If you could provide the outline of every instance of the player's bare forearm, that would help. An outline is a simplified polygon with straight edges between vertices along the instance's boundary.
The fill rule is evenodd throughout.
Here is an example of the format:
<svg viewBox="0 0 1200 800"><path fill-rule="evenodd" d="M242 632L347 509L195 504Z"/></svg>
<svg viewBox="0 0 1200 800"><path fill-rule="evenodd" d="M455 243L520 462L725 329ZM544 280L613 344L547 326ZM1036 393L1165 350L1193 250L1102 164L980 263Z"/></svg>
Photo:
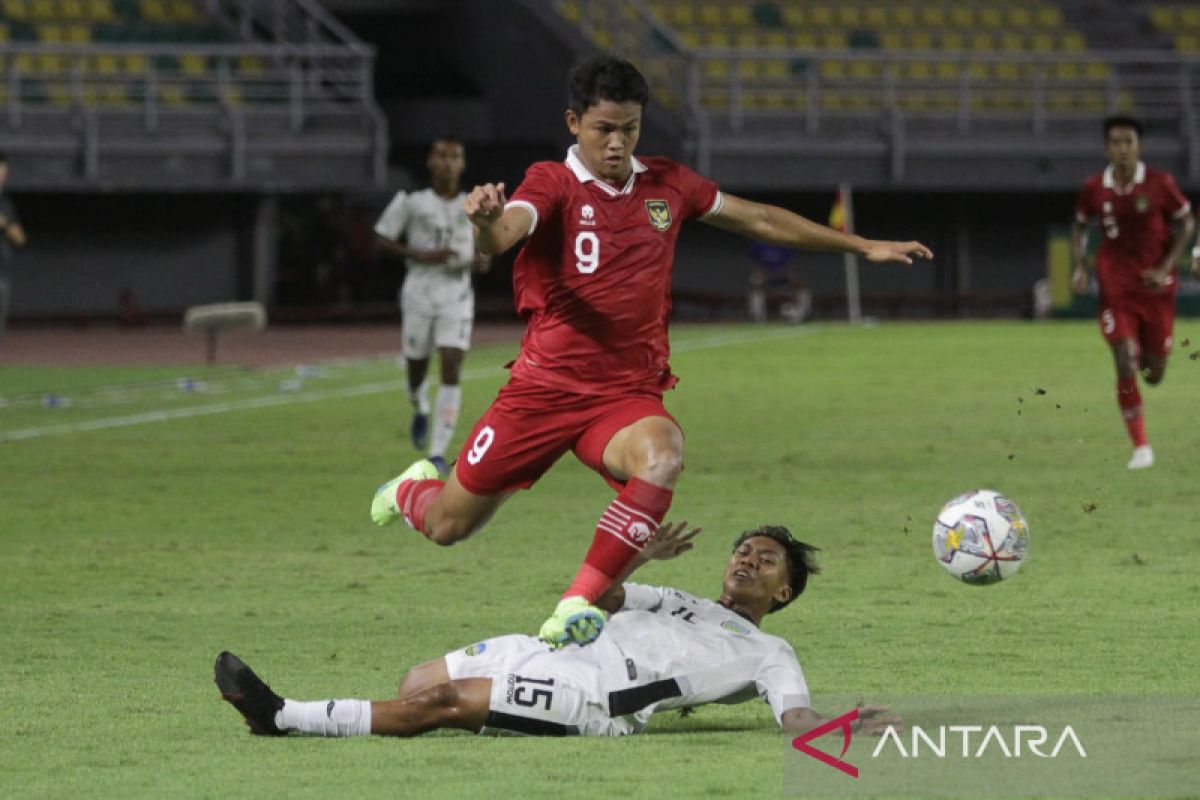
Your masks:
<svg viewBox="0 0 1200 800"><path fill-rule="evenodd" d="M485 226L476 225L475 244L477 251L486 256L493 256L502 254L512 247L523 238L528 229L528 210L515 208L509 210L520 213L512 214L506 213L493 223ZM525 226L518 226L516 218L521 215L525 220Z"/></svg>
<svg viewBox="0 0 1200 800"><path fill-rule="evenodd" d="M6 234L11 243L18 248L24 247L27 241L25 233L20 223L11 223L6 230Z"/></svg>
<svg viewBox="0 0 1200 800"><path fill-rule="evenodd" d="M921 242L891 242L868 239L836 230L779 207L750 201L726 194L720 212L704 220L710 224L761 241L783 246L816 251L853 253L875 262L893 261L912 263L912 256L928 259L934 254Z"/></svg>
<svg viewBox="0 0 1200 800"><path fill-rule="evenodd" d="M1169 271L1174 265L1178 263L1183 254L1185 247L1195 230L1195 217L1189 212L1182 217L1172 221L1172 240L1162 266Z"/></svg>

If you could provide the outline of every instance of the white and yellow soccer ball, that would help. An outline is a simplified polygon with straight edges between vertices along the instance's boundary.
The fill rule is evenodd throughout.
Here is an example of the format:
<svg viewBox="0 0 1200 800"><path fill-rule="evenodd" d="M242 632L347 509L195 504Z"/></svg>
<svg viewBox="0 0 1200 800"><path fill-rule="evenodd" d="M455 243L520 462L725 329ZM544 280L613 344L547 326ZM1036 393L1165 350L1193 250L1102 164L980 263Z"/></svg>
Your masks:
<svg viewBox="0 0 1200 800"><path fill-rule="evenodd" d="M1024 517L1014 502L996 491L980 489L957 496L942 507L933 527L933 550L938 562L955 578L972 585L986 585L998 582L1014 575L1028 556L1030 544L1029 529Z"/></svg>

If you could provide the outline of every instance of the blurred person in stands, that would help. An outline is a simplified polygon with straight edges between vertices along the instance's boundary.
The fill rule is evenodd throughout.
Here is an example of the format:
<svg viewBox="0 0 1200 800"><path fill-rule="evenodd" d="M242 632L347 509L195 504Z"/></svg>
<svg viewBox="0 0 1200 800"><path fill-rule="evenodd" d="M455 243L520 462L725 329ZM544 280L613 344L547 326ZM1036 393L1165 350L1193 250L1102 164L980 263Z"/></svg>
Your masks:
<svg viewBox="0 0 1200 800"><path fill-rule="evenodd" d="M1141 469L1153 466L1155 457L1147 436L1138 375L1150 386L1161 383L1172 344L1175 298L1178 285L1177 265L1195 225L1190 205L1170 173L1148 167L1140 160L1143 125L1137 118L1117 114L1103 121L1104 151L1109 163L1104 171L1088 178L1078 198L1072 234L1073 264L1072 286L1076 292L1085 292L1090 284L1085 259L1089 226L1098 221L1102 237L1094 260L1099 292L1098 310L1101 333L1112 351L1117 375L1117 402L1134 449L1127 468Z"/></svg>
<svg viewBox="0 0 1200 800"><path fill-rule="evenodd" d="M663 405L663 393L677 383L668 365L671 274L681 224L694 219L750 238L785 247L862 254L868 261L909 263L933 255L922 243L877 241L843 233L786 210L725 194L714 182L665 157L633 157L650 91L644 77L629 61L605 55L582 62L570 74L565 124L576 141L563 161L534 163L509 201L503 183L476 186L466 198L465 209L476 229L476 245L483 253L500 254L525 241L514 267L515 301L528 325L508 382L468 436L451 474L443 482L428 461L420 461L375 491L371 519L382 525L400 518L435 543L448 546L475 533L516 490L529 488L569 450L618 492L599 518L587 557L539 635L554 646L592 641L603 627L605 612L593 605L643 546L667 513L683 463L683 431Z"/></svg>
<svg viewBox="0 0 1200 800"><path fill-rule="evenodd" d="M8 175L8 161L6 153L0 152L0 338L4 337L7 331L7 322L11 301L12 266L16 249L24 247L26 243L26 235L18 217L16 209L5 188Z"/></svg>
<svg viewBox="0 0 1200 800"><path fill-rule="evenodd" d="M459 184L466 165L464 143L445 135L431 144L426 161L432 186L416 192L399 191L375 224L376 242L382 254L406 259L406 275L399 295L402 314L403 352L406 360L409 397L413 412L409 433L414 447L422 451L429 444L428 459L441 475L449 470L444 456L457 424L461 406L460 372L471 338L474 316L474 299L471 270L487 270L490 259L475 252L474 230L462 205L466 197ZM435 346L439 357L440 385L431 410L427 377L430 358Z"/></svg>

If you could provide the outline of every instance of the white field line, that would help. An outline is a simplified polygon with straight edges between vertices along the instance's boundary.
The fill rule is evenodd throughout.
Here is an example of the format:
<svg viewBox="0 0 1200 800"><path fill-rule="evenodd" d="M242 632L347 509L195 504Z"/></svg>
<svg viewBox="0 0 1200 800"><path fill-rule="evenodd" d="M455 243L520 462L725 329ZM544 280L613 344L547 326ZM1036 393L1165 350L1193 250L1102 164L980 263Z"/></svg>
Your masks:
<svg viewBox="0 0 1200 800"><path fill-rule="evenodd" d="M241 411L372 395L406 390L406 381L397 380L319 391L281 394L120 416L9 431L0 431L0 443L22 441L50 436L134 426ZM768 342L801 337L817 330L832 330L837 328L811 325L784 329L771 329L760 332L713 336L680 343L672 348L673 353L684 353L749 343ZM464 371L460 378L464 381L493 377L504 372L502 368L492 367Z"/></svg>

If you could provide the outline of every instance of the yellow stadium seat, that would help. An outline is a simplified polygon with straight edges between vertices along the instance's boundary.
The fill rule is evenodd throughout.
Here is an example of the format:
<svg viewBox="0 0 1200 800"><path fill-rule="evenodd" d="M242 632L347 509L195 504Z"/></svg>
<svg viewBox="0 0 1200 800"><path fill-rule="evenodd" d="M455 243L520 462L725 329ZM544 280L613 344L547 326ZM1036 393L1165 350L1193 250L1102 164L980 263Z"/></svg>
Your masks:
<svg viewBox="0 0 1200 800"><path fill-rule="evenodd" d="M970 7L957 6L951 9L949 17L949 21L952 26L960 28L971 28L975 26L974 15Z"/></svg>
<svg viewBox="0 0 1200 800"><path fill-rule="evenodd" d="M1192 7L1188 7L1180 8L1178 12L1179 18L1182 26L1188 29L1200 29L1200 8Z"/></svg>
<svg viewBox="0 0 1200 800"><path fill-rule="evenodd" d="M1193 34L1182 34L1175 37L1174 41L1176 50L1181 53L1190 54L1200 53L1200 37Z"/></svg>
<svg viewBox="0 0 1200 800"><path fill-rule="evenodd" d="M41 53L36 56L35 61L37 71L47 74L59 74L69 71L66 59L62 56L56 53Z"/></svg>
<svg viewBox="0 0 1200 800"><path fill-rule="evenodd" d="M1061 81L1078 80L1082 75L1082 71L1078 63L1072 62L1058 62L1052 66L1052 74L1054 78Z"/></svg>
<svg viewBox="0 0 1200 800"><path fill-rule="evenodd" d="M934 70L933 66L930 62L922 61L914 61L910 62L901 62L898 72L901 77L913 80L922 81L926 81L934 78Z"/></svg>
<svg viewBox="0 0 1200 800"><path fill-rule="evenodd" d="M720 6L709 3L700 6L698 13L699 20L702 25L706 27L714 27L722 25L722 11Z"/></svg>
<svg viewBox="0 0 1200 800"><path fill-rule="evenodd" d="M113 21L116 17L114 9L111 0L91 0L88 4L88 15L93 22L106 22Z"/></svg>
<svg viewBox="0 0 1200 800"><path fill-rule="evenodd" d="M823 6L812 7L809 13L809 23L814 26L819 27L831 27L834 23L834 14L830 8Z"/></svg>
<svg viewBox="0 0 1200 800"><path fill-rule="evenodd" d="M207 71L207 60L205 56L194 54L183 54L178 57L180 71L184 74L191 76L199 76L204 75Z"/></svg>
<svg viewBox="0 0 1200 800"><path fill-rule="evenodd" d="M1175 9L1168 6L1152 6L1149 13L1149 17L1154 27L1162 31L1169 31L1175 28Z"/></svg>
<svg viewBox="0 0 1200 800"><path fill-rule="evenodd" d="M989 79L991 74L988 63L984 62L972 61L967 66L967 74L972 81L985 81Z"/></svg>
<svg viewBox="0 0 1200 800"><path fill-rule="evenodd" d="M757 80L760 76L761 62L751 59L746 59L737 63L737 70L738 76L743 80Z"/></svg>
<svg viewBox="0 0 1200 800"><path fill-rule="evenodd" d="M1022 52L1025 48L1025 39L1021 34L1012 32L1000 33L1000 49L1009 52Z"/></svg>
<svg viewBox="0 0 1200 800"><path fill-rule="evenodd" d="M936 63L935 70L938 80L957 80L960 73L959 63L952 61L940 61Z"/></svg>
<svg viewBox="0 0 1200 800"><path fill-rule="evenodd" d="M782 13L783 20L786 26L790 28L798 28L804 26L807 22L806 12L803 8L798 6L788 5L783 8Z"/></svg>
<svg viewBox="0 0 1200 800"><path fill-rule="evenodd" d="M848 71L849 77L858 80L878 80L881 76L881 68L878 62L862 60L857 60L849 62Z"/></svg>
<svg viewBox="0 0 1200 800"><path fill-rule="evenodd" d="M1063 16L1061 11L1058 7L1052 6L1046 6L1038 9L1036 13L1036 19L1038 27L1051 28L1061 27L1063 23Z"/></svg>
<svg viewBox="0 0 1200 800"><path fill-rule="evenodd" d="M839 60L830 60L820 62L819 69L821 77L828 80L841 80L847 77L846 63Z"/></svg>
<svg viewBox="0 0 1200 800"><path fill-rule="evenodd" d="M182 85L171 83L162 83L157 86L159 100L168 106L182 106L188 104L186 92Z"/></svg>
<svg viewBox="0 0 1200 800"><path fill-rule="evenodd" d="M1092 80L1107 80L1110 76L1111 69L1107 63L1099 61L1091 61L1084 64L1083 69L1085 77Z"/></svg>
<svg viewBox="0 0 1200 800"><path fill-rule="evenodd" d="M751 10L747 5L739 4L725 6L725 20L726 24L738 27L748 27L753 25L753 19Z"/></svg>
<svg viewBox="0 0 1200 800"><path fill-rule="evenodd" d="M950 33L944 33L941 38L941 47L946 50L961 51L966 49L965 41L962 35L951 31Z"/></svg>
<svg viewBox="0 0 1200 800"><path fill-rule="evenodd" d="M846 33L842 31L827 31L821 35L820 40L822 49L835 50L844 50L848 48L848 41Z"/></svg>
<svg viewBox="0 0 1200 800"><path fill-rule="evenodd" d="M892 24L898 27L905 28L915 27L917 23L917 17L914 9L907 6L902 6L892 10Z"/></svg>
<svg viewBox="0 0 1200 800"><path fill-rule="evenodd" d="M592 31L591 38L595 44L604 49L611 49L613 46L613 39L611 33L605 29L597 28Z"/></svg>
<svg viewBox="0 0 1200 800"><path fill-rule="evenodd" d="M10 40L10 31L7 24L0 23L0 44L7 44ZM0 57L0 71L3 71L4 59Z"/></svg>
<svg viewBox="0 0 1200 800"><path fill-rule="evenodd" d="M24 0L4 0L3 5L4 13L6 17L12 20L19 21L26 19L29 15L29 10Z"/></svg>
<svg viewBox="0 0 1200 800"><path fill-rule="evenodd" d="M51 104L58 106L71 106L74 102L74 95L70 84L61 82L46 82L45 87L47 96Z"/></svg>
<svg viewBox="0 0 1200 800"><path fill-rule="evenodd" d="M145 54L137 53L130 53L123 56L121 61L124 72L132 74L142 74L146 72L148 68L148 59Z"/></svg>
<svg viewBox="0 0 1200 800"><path fill-rule="evenodd" d="M881 29L886 27L889 23L887 9L881 6L868 6L864 11L863 18L864 24L872 28Z"/></svg>
<svg viewBox="0 0 1200 800"><path fill-rule="evenodd" d="M708 59L703 62L702 73L705 79L716 80L728 80L730 73L730 69L729 62L723 59Z"/></svg>
<svg viewBox="0 0 1200 800"><path fill-rule="evenodd" d="M992 52L995 48L995 41L993 36L988 33L975 33L970 38L970 49L976 52Z"/></svg>
<svg viewBox="0 0 1200 800"><path fill-rule="evenodd" d="M188 23L195 22L202 18L201 14L193 3L188 0L172 0L169 15L170 19L175 22ZM633 9L625 8L627 13Z"/></svg>
<svg viewBox="0 0 1200 800"><path fill-rule="evenodd" d="M789 62L783 59L771 59L763 62L762 71L762 77L772 81L783 81L789 79Z"/></svg>
<svg viewBox="0 0 1200 800"><path fill-rule="evenodd" d="M811 50L817 48L817 38L815 34L810 32L800 32L792 35L791 42L793 48L804 50Z"/></svg>
<svg viewBox="0 0 1200 800"><path fill-rule="evenodd" d="M1030 39L1030 49L1035 52L1042 53L1051 53L1056 51L1056 44L1054 38L1051 34L1043 33L1034 33Z"/></svg>
<svg viewBox="0 0 1200 800"><path fill-rule="evenodd" d="M752 30L745 30L737 32L735 42L738 47L745 48L757 48L760 44L760 39L756 31Z"/></svg>
<svg viewBox="0 0 1200 800"><path fill-rule="evenodd" d="M1063 34L1061 38L1061 49L1070 52L1081 52L1086 50L1086 39L1082 33L1072 31Z"/></svg>
<svg viewBox="0 0 1200 800"><path fill-rule="evenodd" d="M909 34L909 47L914 50L929 50L934 48L934 42L932 34L926 31L918 30Z"/></svg>
<svg viewBox="0 0 1200 800"><path fill-rule="evenodd" d="M143 18L150 21L164 22L168 20L168 15L166 5L160 0L141 0L140 5L140 13Z"/></svg>
<svg viewBox="0 0 1200 800"><path fill-rule="evenodd" d="M903 34L891 30L883 32L880 36L880 45L883 50L898 50L905 49L905 43Z"/></svg>
<svg viewBox="0 0 1200 800"><path fill-rule="evenodd" d="M86 15L86 10L82 0L59 0L59 16L64 19L69 20L82 20Z"/></svg>
<svg viewBox="0 0 1200 800"><path fill-rule="evenodd" d="M1016 62L998 62L993 65L993 75L995 79L1006 81L1014 81L1020 79L1022 76L1020 68Z"/></svg>
<svg viewBox="0 0 1200 800"><path fill-rule="evenodd" d="M701 45L701 38L697 30L691 29L679 31L680 38L687 47L692 48L699 48Z"/></svg>
<svg viewBox="0 0 1200 800"><path fill-rule="evenodd" d="M689 3L678 3L669 8L668 22L677 27L689 27L695 25L696 19L695 8Z"/></svg>
<svg viewBox="0 0 1200 800"><path fill-rule="evenodd" d="M985 7L980 9L977 15L977 25L989 28L999 28L1003 26L1004 22L1002 13L1000 9L992 7Z"/></svg>
<svg viewBox="0 0 1200 800"><path fill-rule="evenodd" d="M39 25L37 29L38 39L42 43L55 44L60 43L64 40L63 31L58 25Z"/></svg>
<svg viewBox="0 0 1200 800"><path fill-rule="evenodd" d="M862 23L862 15L858 7L851 5L842 5L837 8L836 18L839 25L846 27L859 27Z"/></svg>
<svg viewBox="0 0 1200 800"><path fill-rule="evenodd" d="M651 14L660 21L665 23L669 22L668 15L668 8L665 2L648 2L647 7ZM582 11L579 10L580 18L582 18ZM573 3L573 0L566 0Z"/></svg>
<svg viewBox="0 0 1200 800"><path fill-rule="evenodd" d="M947 24L947 20L945 12L943 8L939 6L925 6L920 13L921 24L927 27L934 28L942 28Z"/></svg>
<svg viewBox="0 0 1200 800"><path fill-rule="evenodd" d="M708 31L704 36L706 46L713 48L727 48L731 46L731 42L727 33L721 30Z"/></svg>
<svg viewBox="0 0 1200 800"><path fill-rule="evenodd" d="M50 20L56 18L56 9L52 0L31 0L28 6L30 17L36 20Z"/></svg>
<svg viewBox="0 0 1200 800"><path fill-rule="evenodd" d="M1018 6L1007 9L1007 19L1006 23L1008 27L1022 29L1032 27L1033 23L1033 15L1030 9Z"/></svg>
<svg viewBox="0 0 1200 800"><path fill-rule="evenodd" d="M101 53L94 57L92 63L92 69L97 73L103 75L114 75L121 72L117 56L109 53Z"/></svg>
<svg viewBox="0 0 1200 800"><path fill-rule="evenodd" d="M762 42L767 48L774 49L786 49L788 46L788 37L787 33L781 30L770 30L765 35Z"/></svg>

